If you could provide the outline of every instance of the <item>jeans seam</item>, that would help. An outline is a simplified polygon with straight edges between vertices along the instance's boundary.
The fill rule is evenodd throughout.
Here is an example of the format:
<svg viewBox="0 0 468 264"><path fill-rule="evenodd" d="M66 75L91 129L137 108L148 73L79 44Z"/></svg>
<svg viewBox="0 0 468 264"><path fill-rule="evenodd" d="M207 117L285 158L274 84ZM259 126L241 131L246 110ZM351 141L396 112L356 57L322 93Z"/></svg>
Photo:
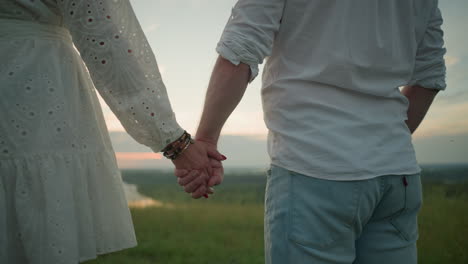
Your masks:
<svg viewBox="0 0 468 264"><path fill-rule="evenodd" d="M287 225L286 229L287 231L285 235L285 241L295 241L291 239L292 225L292 218L291 214L292 214L293 193L294 193L292 189L292 178L293 176L289 170L285 170L288 172L288 195L287 197L288 201L287 218L287 222L286 220ZM289 254L290 250L288 248L287 253L288 255L286 259L289 259ZM288 246L289 248L289 244L288 242Z"/></svg>
<svg viewBox="0 0 468 264"><path fill-rule="evenodd" d="M408 192L406 184L403 188L404 188L404 196L403 207L394 217L390 218L390 222L398 232L399 233L401 237L407 241L411 241L407 233L406 235L406 232L402 231L402 229L397 222L396 222L393 220L404 214L408 209L408 203L407 198ZM405 176L400 177L400 178L402 182L400 183L404 185L403 181L404 181Z"/></svg>
<svg viewBox="0 0 468 264"><path fill-rule="evenodd" d="M287 234L287 238L289 238L292 231L292 217L293 199L292 180L292 176L290 171L288 171L288 190L288 198L287 196L288 201L287 220L287 230L288 230Z"/></svg>
<svg viewBox="0 0 468 264"><path fill-rule="evenodd" d="M362 192L359 192L359 182L356 182L355 184L354 191L355 193L353 194L358 196L354 199L356 204L355 205L354 213L353 214L353 218L349 226L349 228L353 229L352 228L356 223L357 219L357 215L359 211L362 197Z"/></svg>

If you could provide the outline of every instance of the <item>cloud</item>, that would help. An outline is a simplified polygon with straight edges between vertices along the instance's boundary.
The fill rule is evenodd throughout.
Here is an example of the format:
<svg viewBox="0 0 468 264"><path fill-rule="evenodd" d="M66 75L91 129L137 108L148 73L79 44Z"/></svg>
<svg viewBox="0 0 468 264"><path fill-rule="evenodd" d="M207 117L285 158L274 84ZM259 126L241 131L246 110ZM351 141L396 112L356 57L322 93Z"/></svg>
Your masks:
<svg viewBox="0 0 468 264"><path fill-rule="evenodd" d="M263 118L263 111L243 111L237 108L233 113L228 119L222 131L222 135L231 135L254 136L261 136L267 134L267 129L264 123ZM201 110L198 106L191 111L175 111L177 120L180 125L185 129L191 132L195 132L198 126L201 114Z"/></svg>
<svg viewBox="0 0 468 264"><path fill-rule="evenodd" d="M119 168L139 168L160 167L162 159L162 155L158 153L144 152L116 152L115 155L116 155L117 163ZM132 144L137 144L136 142Z"/></svg>
<svg viewBox="0 0 468 264"><path fill-rule="evenodd" d="M440 102L444 104L453 104L458 103L461 101L467 101L468 95L468 91L466 90L461 90L463 91L448 92L440 93L442 94L438 95L438 102Z"/></svg>
<svg viewBox="0 0 468 264"><path fill-rule="evenodd" d="M135 152L116 152L116 155L117 159L136 161L151 160L157 159L161 159L162 157L163 156L159 153L155 153L147 152L149 153Z"/></svg>
<svg viewBox="0 0 468 264"><path fill-rule="evenodd" d="M160 24L154 23L152 24L151 24L147 26L145 26L143 30L144 30L145 34L148 34L153 32L159 29L160 28Z"/></svg>
<svg viewBox="0 0 468 264"><path fill-rule="evenodd" d="M430 109L425 119L417 130L414 136L416 139L433 137L438 136L451 136L463 134L468 132L468 119L466 115L468 112L468 102L461 103L452 105L448 104L443 104L437 105Z"/></svg>
<svg viewBox="0 0 468 264"><path fill-rule="evenodd" d="M204 4L208 4L210 2L206 0L189 0L189 1L193 8L194 7L200 7Z"/></svg>
<svg viewBox="0 0 468 264"><path fill-rule="evenodd" d="M227 167L241 167L245 168L258 167L266 167L269 161L267 153L266 139L252 136L242 136L224 135L220 138L219 147L223 154L229 157L227 161L222 163ZM116 155L119 168L123 169L128 168L151 169L157 168L160 169L173 169L173 164L167 159L162 157L161 154L149 152L149 149L139 144L134 140L125 132L110 132L110 136Z"/></svg>
<svg viewBox="0 0 468 264"><path fill-rule="evenodd" d="M164 77L164 76L167 72L167 67L165 65L159 64L158 63L158 67L161 75Z"/></svg>
<svg viewBox="0 0 468 264"><path fill-rule="evenodd" d="M252 136L266 135L268 132L263 119L263 111L262 110L258 111L235 111L230 117L228 121L223 129L223 134L237 135Z"/></svg>
<svg viewBox="0 0 468 264"><path fill-rule="evenodd" d="M448 55L447 54L444 58L445 60L446 66L449 67L456 65L460 60L459 58L454 56Z"/></svg>

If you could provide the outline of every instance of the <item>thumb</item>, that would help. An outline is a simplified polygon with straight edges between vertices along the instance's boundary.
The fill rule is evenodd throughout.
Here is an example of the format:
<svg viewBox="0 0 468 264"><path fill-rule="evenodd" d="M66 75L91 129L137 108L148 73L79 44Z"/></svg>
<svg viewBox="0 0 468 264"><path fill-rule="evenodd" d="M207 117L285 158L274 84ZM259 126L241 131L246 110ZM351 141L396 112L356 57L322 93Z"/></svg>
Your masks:
<svg viewBox="0 0 468 264"><path fill-rule="evenodd" d="M216 176L211 177L208 183L208 187L211 187L221 184L222 181L220 177L218 176L220 175L216 175Z"/></svg>
<svg viewBox="0 0 468 264"><path fill-rule="evenodd" d="M220 161L223 161L227 159L225 156L220 153L215 149L209 149L207 152L208 156L213 159Z"/></svg>

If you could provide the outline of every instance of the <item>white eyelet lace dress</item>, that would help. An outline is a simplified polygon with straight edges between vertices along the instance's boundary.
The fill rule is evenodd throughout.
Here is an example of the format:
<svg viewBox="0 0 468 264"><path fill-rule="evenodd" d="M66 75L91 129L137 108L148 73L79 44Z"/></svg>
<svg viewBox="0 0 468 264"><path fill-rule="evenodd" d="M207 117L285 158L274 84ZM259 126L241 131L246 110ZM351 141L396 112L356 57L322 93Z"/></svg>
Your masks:
<svg viewBox="0 0 468 264"><path fill-rule="evenodd" d="M176 121L153 54L128 0L0 0L0 264L73 264L96 257L97 255L135 246L136 242L132 221L122 187L122 182L100 105L96 95L98 91L132 137L157 152L184 133Z"/></svg>

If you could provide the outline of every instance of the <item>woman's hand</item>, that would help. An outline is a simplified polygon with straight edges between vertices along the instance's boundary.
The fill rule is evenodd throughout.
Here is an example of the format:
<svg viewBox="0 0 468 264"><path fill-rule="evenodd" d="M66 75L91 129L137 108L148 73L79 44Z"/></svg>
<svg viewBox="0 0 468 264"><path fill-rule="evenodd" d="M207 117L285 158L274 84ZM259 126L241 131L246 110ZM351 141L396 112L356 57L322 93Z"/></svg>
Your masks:
<svg viewBox="0 0 468 264"><path fill-rule="evenodd" d="M214 159L210 159L212 169L213 173L209 179L207 184L201 184L200 175L200 171L196 170L175 169L175 175L178 179L178 184L184 187L184 190L188 193L190 193L193 198L197 199L203 196L207 197L206 195L214 193L214 189L211 187L221 184L223 180L224 174L224 169L221 162Z"/></svg>
<svg viewBox="0 0 468 264"><path fill-rule="evenodd" d="M193 198L198 198L212 192L209 187L221 182L223 169L220 161L227 159L216 150L216 145L201 141L196 141L194 144L190 145L188 149L178 156L173 162L176 168L175 173L178 176L180 185L184 186L184 190L188 193L191 193ZM215 175L215 180L210 180Z"/></svg>
<svg viewBox="0 0 468 264"><path fill-rule="evenodd" d="M208 183L208 187L213 187L213 186L221 184L223 180L224 174L224 169L221 162L227 159L225 156L220 154L217 150L217 145L216 141L206 139L202 138L197 138L197 142L203 143L208 151L208 155L211 159L210 161L212 170L212 174L210 174L210 179ZM218 157L211 155L215 153L222 155Z"/></svg>
<svg viewBox="0 0 468 264"><path fill-rule="evenodd" d="M224 176L224 169L222 165L221 161L216 160L214 159L210 159L212 169L213 173L210 178L208 182L208 188L221 184L223 180Z"/></svg>

